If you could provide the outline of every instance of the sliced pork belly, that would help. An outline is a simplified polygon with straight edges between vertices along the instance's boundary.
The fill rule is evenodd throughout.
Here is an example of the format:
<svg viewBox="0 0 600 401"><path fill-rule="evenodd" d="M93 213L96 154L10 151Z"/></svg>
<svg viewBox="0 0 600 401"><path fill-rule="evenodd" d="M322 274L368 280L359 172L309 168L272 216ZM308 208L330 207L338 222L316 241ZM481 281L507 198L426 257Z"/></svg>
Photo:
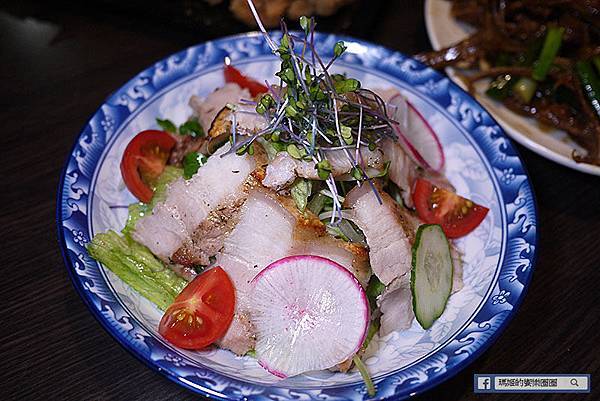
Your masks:
<svg viewBox="0 0 600 401"><path fill-rule="evenodd" d="M251 99L251 96L248 90L241 87L234 83L228 83L210 94L204 99L202 99L197 96L192 96L190 99L189 104L198 118L206 133L208 132L214 119L227 103L235 104L239 103L241 99Z"/></svg>
<svg viewBox="0 0 600 401"><path fill-rule="evenodd" d="M297 161L286 152L280 152L269 164L266 169L266 175L262 182L265 187L277 190L284 188L293 183L297 176L296 169L297 165Z"/></svg>
<svg viewBox="0 0 600 401"><path fill-rule="evenodd" d="M383 284L388 285L395 279L404 275L411 270L411 243L413 234L410 229L410 224L400 212L399 207L389 195L380 190L379 194L384 204L379 204L377 197L369 185L363 183L362 187L356 187L349 192L345 201L345 205L350 208L353 220L364 234L369 248L370 263L373 272Z"/></svg>
<svg viewBox="0 0 600 401"><path fill-rule="evenodd" d="M319 179L318 172L313 161L298 160L293 158L286 152L280 152L267 168L266 172L266 176L262 183L266 187L274 189L280 189L292 183L296 177L300 177L310 179ZM326 152L327 159L331 164L333 177L338 177L350 173L353 167L351 161L343 150L335 150ZM360 149L366 166L379 169L383 167L384 160L382 151L378 149L371 151L366 146ZM354 150L349 150L352 156L354 156Z"/></svg>
<svg viewBox="0 0 600 401"><path fill-rule="evenodd" d="M251 280L263 269L271 263L288 255L293 246L293 235L295 223L294 217L274 199L269 196L255 190L249 195L248 199L241 209L240 220L231 233L225 240L222 252L217 255L216 265L220 266L227 272L233 283L236 290L236 302L234 319L232 324L223 338L218 341L218 345L241 355L253 348L254 344L253 331L247 316L250 305L246 304Z"/></svg>
<svg viewBox="0 0 600 401"><path fill-rule="evenodd" d="M463 278L463 263L461 250L460 252L455 245L451 243L450 245L450 249L453 265L453 274L452 293L455 293L459 291L464 287Z"/></svg>
<svg viewBox="0 0 600 401"><path fill-rule="evenodd" d="M391 139L388 138L381 142L381 147L383 151L385 161L389 161L390 163L388 172L390 180L402 190L402 195L404 203L407 207L412 207L412 190L414 182L418 174L417 166L411 158L407 154L400 145Z"/></svg>
<svg viewBox="0 0 600 401"><path fill-rule="evenodd" d="M366 286L370 273L367 254L363 247L346 244L326 234L319 236L322 232L314 228L305 221L300 221L300 216L289 208L288 198L284 198L257 190L252 190L246 202L240 209L240 220L224 242L223 250L217 255L215 265L221 266L229 275L236 289L236 308L233 323L223 338L218 341L218 345L241 355L253 348L254 344L253 330L248 317L252 312L252 305L246 303L251 280L268 265L277 260L287 256L305 254L327 257L347 268Z"/></svg>
<svg viewBox="0 0 600 401"><path fill-rule="evenodd" d="M265 117L255 112L255 106L246 104L234 104L235 112L228 107L224 107L218 112L213 121L208 132L209 136L213 138L222 137L229 137L234 119L237 127L236 134L240 136L246 135L250 135L267 127L268 121Z"/></svg>
<svg viewBox="0 0 600 401"><path fill-rule="evenodd" d="M297 239L293 248L289 255L312 255L325 257L343 266L350 271L354 275L364 288L367 286L371 273L369 264L368 253L365 248L359 245L350 244L326 234L319 237L314 237L314 233L312 239Z"/></svg>
<svg viewBox="0 0 600 401"><path fill-rule="evenodd" d="M410 273L395 279L390 284L378 298L377 303L380 308L382 315L380 319L381 326L380 331L380 336L384 336L392 332L405 330L411 327L414 318L414 314L412 302L412 293L410 287ZM460 291L463 287L463 270L461 257L460 253L452 243L450 247L453 263L453 275L452 294Z"/></svg>
<svg viewBox="0 0 600 401"><path fill-rule="evenodd" d="M411 326L414 315L412 301L412 295L410 287L410 274L407 274L392 281L392 282L377 299L377 303L380 308L382 315L380 319L381 326L379 334L383 337L391 332L405 330Z"/></svg>
<svg viewBox="0 0 600 401"><path fill-rule="evenodd" d="M240 156L233 154L221 157L229 148L227 144L209 158L206 164L199 169L197 174L187 181L181 178L172 183L169 187L165 201L157 204L154 208L153 213L140 219L133 234L134 239L146 246L156 255L167 262L175 251L191 236L194 231L209 215L212 211L218 209L222 205L233 202L240 197L244 197L243 185L255 167L254 159L248 155Z"/></svg>
<svg viewBox="0 0 600 401"><path fill-rule="evenodd" d="M221 250L226 237L237 223L239 216L239 211L246 198L241 192L238 197L225 204L221 204L216 210L211 211L206 219L196 228L192 234L172 256L171 258L173 262L186 266L201 264L206 266L210 264L210 257L216 255Z"/></svg>

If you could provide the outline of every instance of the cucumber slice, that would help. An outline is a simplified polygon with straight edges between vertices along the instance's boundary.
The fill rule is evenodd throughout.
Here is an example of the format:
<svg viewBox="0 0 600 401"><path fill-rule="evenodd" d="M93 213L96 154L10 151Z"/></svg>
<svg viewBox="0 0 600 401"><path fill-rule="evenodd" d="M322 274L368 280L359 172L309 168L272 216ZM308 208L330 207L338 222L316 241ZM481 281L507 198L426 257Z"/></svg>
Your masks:
<svg viewBox="0 0 600 401"><path fill-rule="evenodd" d="M430 224L432 225L421 225L418 229L412 252L411 289L413 300L413 309L417 320L424 329L429 329L444 311L447 301L451 293L453 276L453 265L448 241L440 225Z"/></svg>

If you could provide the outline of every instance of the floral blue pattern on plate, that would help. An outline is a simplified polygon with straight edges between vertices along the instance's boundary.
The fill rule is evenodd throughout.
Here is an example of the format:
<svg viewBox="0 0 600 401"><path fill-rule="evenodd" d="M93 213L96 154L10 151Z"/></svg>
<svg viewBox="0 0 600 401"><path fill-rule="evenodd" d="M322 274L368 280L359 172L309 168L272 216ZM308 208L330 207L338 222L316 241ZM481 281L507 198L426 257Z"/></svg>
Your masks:
<svg viewBox="0 0 600 401"><path fill-rule="evenodd" d="M237 357L226 351L215 348L199 352L182 351L164 342L155 330L162 312L88 256L84 246L95 233L122 229L127 209L110 207L134 202L119 176L119 163L124 147L138 131L156 126L154 117L168 117L180 123L190 114L186 103L192 94L204 96L223 84L221 68L225 56L247 74L260 79L269 79L278 68L277 60L259 34L246 34L222 39L195 46L171 56L140 73L109 97L84 127L70 154L61 179L58 198L57 215L60 244L69 273L78 292L101 324L121 344L149 366L189 389L215 399L232 400L302 399L307 400L360 400L368 398L365 387L358 373L313 372L281 381L268 374L250 357ZM464 256L464 288L451 297L445 312L430 330L425 331L416 323L406 331L374 339L364 358L376 384L378 398L400 399L426 390L455 374L473 360L491 344L516 312L532 274L536 248L536 209L530 182L517 153L498 125L480 105L444 76L397 52L352 38L319 34L314 38L321 57L331 58L333 46L338 40L346 40L348 50L334 68L361 80L364 87L377 88L396 87L405 94L428 120L441 139L447 159L446 174L459 193L489 207L490 212L480 227L457 243Z"/></svg>

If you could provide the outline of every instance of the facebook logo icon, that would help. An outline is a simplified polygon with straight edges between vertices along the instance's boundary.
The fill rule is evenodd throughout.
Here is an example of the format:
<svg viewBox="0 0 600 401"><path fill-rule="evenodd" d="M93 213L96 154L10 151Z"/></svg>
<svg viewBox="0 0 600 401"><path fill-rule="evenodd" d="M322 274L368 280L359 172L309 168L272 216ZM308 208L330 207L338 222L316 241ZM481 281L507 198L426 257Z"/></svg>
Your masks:
<svg viewBox="0 0 600 401"><path fill-rule="evenodd" d="M483 391L492 389L491 388L491 377L485 376L478 376L477 379L477 390Z"/></svg>

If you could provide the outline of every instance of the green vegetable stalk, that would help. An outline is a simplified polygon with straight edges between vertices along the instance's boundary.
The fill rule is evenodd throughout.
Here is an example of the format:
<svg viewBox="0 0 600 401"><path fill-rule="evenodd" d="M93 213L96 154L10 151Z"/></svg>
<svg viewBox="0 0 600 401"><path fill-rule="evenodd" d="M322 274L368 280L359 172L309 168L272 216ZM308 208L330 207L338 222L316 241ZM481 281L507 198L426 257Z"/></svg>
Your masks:
<svg viewBox="0 0 600 401"><path fill-rule="evenodd" d="M534 95L537 88L537 82L531 79L527 78L520 78L514 85L512 89L514 94L518 96L522 101L526 103L530 103Z"/></svg>
<svg viewBox="0 0 600 401"><path fill-rule="evenodd" d="M599 119L600 117L600 80L594 71L592 64L588 61L581 61L576 64L576 71L583 88L585 94L590 104L595 111Z"/></svg>
<svg viewBox="0 0 600 401"><path fill-rule="evenodd" d="M560 49L562 42L562 38L565 31L564 27L550 27L547 32L540 56L534 65L534 69L531 77L537 81L544 81L549 70Z"/></svg>
<svg viewBox="0 0 600 401"><path fill-rule="evenodd" d="M366 367L358 355L354 355L353 360L355 364L365 383L367 391L369 396L373 397L376 393L376 389Z"/></svg>

